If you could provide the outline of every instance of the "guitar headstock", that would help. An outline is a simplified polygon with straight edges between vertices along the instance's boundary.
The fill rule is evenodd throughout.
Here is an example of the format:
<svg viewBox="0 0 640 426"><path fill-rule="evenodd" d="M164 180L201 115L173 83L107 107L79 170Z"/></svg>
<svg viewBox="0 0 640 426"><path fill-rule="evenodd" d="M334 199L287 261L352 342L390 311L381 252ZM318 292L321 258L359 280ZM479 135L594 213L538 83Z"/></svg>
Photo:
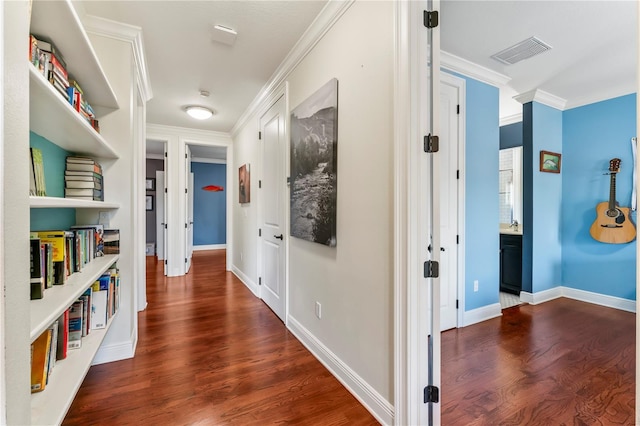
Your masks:
<svg viewBox="0 0 640 426"><path fill-rule="evenodd" d="M619 158L614 158L610 160L609 171L614 174L619 172L620 165L621 161Z"/></svg>

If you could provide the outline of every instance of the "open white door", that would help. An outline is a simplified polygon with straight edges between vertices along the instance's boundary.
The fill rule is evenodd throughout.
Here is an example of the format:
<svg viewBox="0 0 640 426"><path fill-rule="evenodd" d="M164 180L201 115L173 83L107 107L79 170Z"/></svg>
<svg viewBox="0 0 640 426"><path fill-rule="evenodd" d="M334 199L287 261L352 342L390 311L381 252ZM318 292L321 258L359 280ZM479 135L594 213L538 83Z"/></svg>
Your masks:
<svg viewBox="0 0 640 426"><path fill-rule="evenodd" d="M156 171L156 253L158 260L164 261L165 257L165 250L164 237L165 231L165 212L164 197L165 193L164 178L164 171Z"/></svg>
<svg viewBox="0 0 640 426"><path fill-rule="evenodd" d="M260 296L263 300L281 320L286 321L285 256L286 251L285 222L285 158L287 144L285 138L285 99L283 95L276 102L260 119L260 126L262 149L262 173L261 188L259 192L261 237L259 241L261 254L261 279Z"/></svg>
<svg viewBox="0 0 640 426"><path fill-rule="evenodd" d="M191 264L193 249L193 195L194 177L191 171L191 151L188 145L186 147L186 182L187 186L186 191L186 219L185 230L186 234L185 238L186 242L185 257L185 274L189 272Z"/></svg>

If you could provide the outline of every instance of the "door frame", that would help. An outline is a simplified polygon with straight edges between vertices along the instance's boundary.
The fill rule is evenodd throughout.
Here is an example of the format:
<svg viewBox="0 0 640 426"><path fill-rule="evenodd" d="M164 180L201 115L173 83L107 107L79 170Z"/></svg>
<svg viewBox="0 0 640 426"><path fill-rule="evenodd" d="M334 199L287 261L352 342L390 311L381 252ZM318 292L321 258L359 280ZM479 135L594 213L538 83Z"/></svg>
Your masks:
<svg viewBox="0 0 640 426"><path fill-rule="evenodd" d="M457 247L457 273L458 273L456 286L459 304L459 308L457 314L457 328L466 326L464 321L465 315L465 246L465 194L466 134L466 80L451 74L444 67L441 76L441 82L456 87L459 91L459 99L460 111L458 121L458 168L460 172L460 178L458 182L458 209L457 213L458 227L459 243Z"/></svg>
<svg viewBox="0 0 640 426"><path fill-rule="evenodd" d="M283 321L288 329L289 311L289 243L290 216L289 203L289 187L288 183L290 166L289 149L284 149L284 153L285 181L280 183L283 195L283 208L284 214L283 221L284 266L284 316ZM284 102L285 120L285 141L289 141L290 134L289 131L290 122L289 117L289 95L288 82L285 81L279 88L270 93L270 95L263 103L256 117L256 138L258 137L257 132L261 131L261 119L269 110L274 104L282 98ZM263 263L263 251L260 242L260 237L256 229L256 239L257 251L256 256L258 277L264 276ZM256 185L254 179L254 186L257 190L257 223L259 227L263 221L264 211L262 193ZM259 157L257 162L259 165L259 170L253 167L252 173L261 181L263 172L263 150L259 149ZM262 300L262 286L258 284L257 296Z"/></svg>

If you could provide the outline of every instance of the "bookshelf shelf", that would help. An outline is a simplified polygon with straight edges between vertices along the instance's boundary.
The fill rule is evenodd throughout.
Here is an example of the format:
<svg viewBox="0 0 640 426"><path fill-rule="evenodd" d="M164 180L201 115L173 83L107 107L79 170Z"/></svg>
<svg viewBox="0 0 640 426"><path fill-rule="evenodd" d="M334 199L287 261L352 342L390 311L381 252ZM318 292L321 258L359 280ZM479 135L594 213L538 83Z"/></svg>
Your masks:
<svg viewBox="0 0 640 426"><path fill-rule="evenodd" d="M84 28L70 0L62 1L32 1L31 22L30 32L51 39L60 50L68 66L68 70L79 82L87 95L87 99L93 107L101 107L111 110L120 108L114 91L109 82ZM95 112L100 113L100 108Z"/></svg>
<svg viewBox="0 0 640 426"><path fill-rule="evenodd" d="M99 209L117 209L121 206L117 203L97 201L93 201L69 198L51 197L30 196L30 208L76 208Z"/></svg>
<svg viewBox="0 0 640 426"><path fill-rule="evenodd" d="M69 276L66 284L62 285L56 285L46 290L45 291L44 299L30 300L30 341L31 343L51 324L91 285L115 262L119 259L119 255L104 255L106 256L96 258L92 261L80 272L75 273Z"/></svg>
<svg viewBox="0 0 640 426"><path fill-rule="evenodd" d="M96 353L118 313L117 311L107 324L106 329L93 330L87 336L82 338L82 344L81 348L68 351L66 359L57 361L51 374L49 382L44 391L31 395L31 424L37 425L54 424L61 424L70 406L90 367Z"/></svg>
<svg viewBox="0 0 640 426"><path fill-rule="evenodd" d="M33 66L29 64L30 88L30 130L63 148L74 153L114 159L119 157L113 147L83 119L80 115Z"/></svg>

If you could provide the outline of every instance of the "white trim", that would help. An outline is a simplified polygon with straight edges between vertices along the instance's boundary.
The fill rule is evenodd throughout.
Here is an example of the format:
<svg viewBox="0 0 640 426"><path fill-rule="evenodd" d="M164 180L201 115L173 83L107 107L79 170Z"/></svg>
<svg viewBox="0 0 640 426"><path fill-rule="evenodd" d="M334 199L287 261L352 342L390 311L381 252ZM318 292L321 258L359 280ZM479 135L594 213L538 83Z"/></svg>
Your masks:
<svg viewBox="0 0 640 426"><path fill-rule="evenodd" d="M255 296L259 298L259 286L254 282L237 267L233 264L231 267L231 272L251 291Z"/></svg>
<svg viewBox="0 0 640 426"><path fill-rule="evenodd" d="M447 52L441 50L441 68L467 76L484 83L500 88L506 85L512 78L494 71L471 62L467 60Z"/></svg>
<svg viewBox="0 0 640 426"><path fill-rule="evenodd" d="M227 160L220 159L216 159L200 157L191 157L191 162L215 164L227 164Z"/></svg>
<svg viewBox="0 0 640 426"><path fill-rule="evenodd" d="M92 362L91 365L97 365L132 358L134 357L137 344L137 331L131 334L129 341L108 345L101 345Z"/></svg>
<svg viewBox="0 0 640 426"><path fill-rule="evenodd" d="M164 156L162 154L158 154L146 153L145 156L146 159L163 160L164 160Z"/></svg>
<svg viewBox="0 0 640 426"><path fill-rule="evenodd" d="M7 301L5 297L5 270L4 241L0 245L0 301L0 342L0 425L7 425L6 408L7 380L6 367L6 361L8 349L5 343L6 330L5 319L5 310L4 306ZM5 170L4 165L5 159L4 148L5 132L4 121L6 100L0 108L0 207L0 234L4 235L5 222L4 221L4 208L5 204L4 185L4 176ZM4 41L0 45L0 99L5 99L4 92L4 87L5 83L4 76L5 72L4 68L5 60ZM5 2L0 3L0 22L5 26L4 17ZM26 142L21 144L26 147ZM25 304L21 306L29 306Z"/></svg>
<svg viewBox="0 0 640 426"><path fill-rule="evenodd" d="M141 97L146 104L153 96L148 72L142 34L142 29L139 27L91 15L84 15L83 21L86 31L98 35L130 43L132 47L132 52L137 70L137 80Z"/></svg>
<svg viewBox="0 0 640 426"><path fill-rule="evenodd" d="M565 110L571 109L616 98L636 93L637 88L630 85L629 87L619 87L610 89L608 88L595 94L590 94L569 100L566 102Z"/></svg>
<svg viewBox="0 0 640 426"><path fill-rule="evenodd" d="M472 310L466 311L465 316L465 322L463 326L465 327L481 322L498 317L502 316L502 309L500 303L496 303L489 305L478 308Z"/></svg>
<svg viewBox="0 0 640 426"><path fill-rule="evenodd" d="M509 116L501 117L499 123L500 126L503 126L513 124L520 122L522 122L523 118L523 117L522 113L518 113Z"/></svg>
<svg viewBox="0 0 640 426"><path fill-rule="evenodd" d="M226 244L212 244L210 245L194 245L193 248L194 251L218 250L226 249Z"/></svg>
<svg viewBox="0 0 640 426"><path fill-rule="evenodd" d="M521 301L532 304L537 304L549 301L557 298L564 297L602 306L635 313L636 311L636 301L602 294L573 288L564 286L560 286L551 289L536 293L521 292Z"/></svg>
<svg viewBox="0 0 640 426"><path fill-rule="evenodd" d="M535 89L515 96L514 95L513 99L522 104L534 101L557 109L562 111L566 108L567 100L539 89Z"/></svg>
<svg viewBox="0 0 640 426"><path fill-rule="evenodd" d="M308 330L303 326L293 317L289 315L288 320L288 328L299 341L333 374L362 405L383 425L391 425L394 421L394 407L361 377Z"/></svg>
<svg viewBox="0 0 640 426"><path fill-rule="evenodd" d="M235 137L237 134L258 110L263 105L265 98L278 88L295 68L307 55L336 22L348 9L352 5L355 0L329 0L325 6L309 27L288 54L242 115L237 121L229 133Z"/></svg>
<svg viewBox="0 0 640 426"><path fill-rule="evenodd" d="M200 145L208 145L231 146L233 142L230 134L224 132L212 131L174 126L163 125L161 124L147 123L147 131L148 139L165 141L168 136L176 136L181 137L187 140L189 144ZM164 135L154 137L148 135Z"/></svg>

